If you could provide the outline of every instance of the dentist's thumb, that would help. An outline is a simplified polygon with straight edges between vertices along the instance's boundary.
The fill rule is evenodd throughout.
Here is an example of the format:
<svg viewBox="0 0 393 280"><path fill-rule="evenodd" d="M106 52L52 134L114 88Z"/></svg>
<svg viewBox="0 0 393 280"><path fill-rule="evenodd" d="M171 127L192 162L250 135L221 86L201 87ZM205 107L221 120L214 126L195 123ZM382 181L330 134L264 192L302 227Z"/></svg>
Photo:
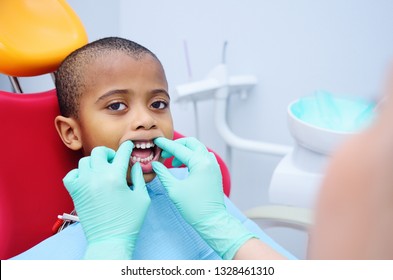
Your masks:
<svg viewBox="0 0 393 280"><path fill-rule="evenodd" d="M152 165L153 169L160 180L162 184L167 190L171 188L177 180L163 164L159 162L155 161L151 163L153 164Z"/></svg>

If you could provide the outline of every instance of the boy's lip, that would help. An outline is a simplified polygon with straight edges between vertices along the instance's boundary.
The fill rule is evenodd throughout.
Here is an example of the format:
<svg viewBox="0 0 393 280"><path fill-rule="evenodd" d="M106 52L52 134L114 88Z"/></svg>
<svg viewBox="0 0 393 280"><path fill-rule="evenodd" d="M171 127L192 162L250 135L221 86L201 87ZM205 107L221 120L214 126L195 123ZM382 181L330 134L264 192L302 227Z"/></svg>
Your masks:
<svg viewBox="0 0 393 280"><path fill-rule="evenodd" d="M139 162L143 173L152 173L153 171L151 162L155 161L159 161L162 150L154 144L153 139L148 140L146 139L140 139L136 140L130 140L133 142L134 146L133 152L131 153L130 162L129 164L131 168L136 162Z"/></svg>

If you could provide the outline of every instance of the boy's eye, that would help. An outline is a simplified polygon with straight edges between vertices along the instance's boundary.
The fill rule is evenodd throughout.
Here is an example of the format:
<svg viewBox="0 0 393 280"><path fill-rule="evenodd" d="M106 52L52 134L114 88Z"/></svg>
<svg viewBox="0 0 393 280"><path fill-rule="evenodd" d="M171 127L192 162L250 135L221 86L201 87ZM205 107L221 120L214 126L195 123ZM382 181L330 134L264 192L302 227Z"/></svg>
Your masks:
<svg viewBox="0 0 393 280"><path fill-rule="evenodd" d="M165 109L167 107L167 103L163 101L157 101L153 102L151 106L155 109Z"/></svg>
<svg viewBox="0 0 393 280"><path fill-rule="evenodd" d="M108 106L108 109L114 111L121 111L126 109L127 108L126 105L120 102L115 102L117 103L113 103Z"/></svg>

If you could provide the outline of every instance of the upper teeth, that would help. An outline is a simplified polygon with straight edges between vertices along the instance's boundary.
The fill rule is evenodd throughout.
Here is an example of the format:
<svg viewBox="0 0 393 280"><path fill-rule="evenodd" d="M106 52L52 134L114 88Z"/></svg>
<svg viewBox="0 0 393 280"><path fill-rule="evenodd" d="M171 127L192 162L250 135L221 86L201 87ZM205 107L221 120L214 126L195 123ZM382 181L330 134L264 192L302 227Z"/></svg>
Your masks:
<svg viewBox="0 0 393 280"><path fill-rule="evenodd" d="M136 148L141 149L148 149L155 146L154 143L150 142L145 142L147 143L136 143L135 146Z"/></svg>

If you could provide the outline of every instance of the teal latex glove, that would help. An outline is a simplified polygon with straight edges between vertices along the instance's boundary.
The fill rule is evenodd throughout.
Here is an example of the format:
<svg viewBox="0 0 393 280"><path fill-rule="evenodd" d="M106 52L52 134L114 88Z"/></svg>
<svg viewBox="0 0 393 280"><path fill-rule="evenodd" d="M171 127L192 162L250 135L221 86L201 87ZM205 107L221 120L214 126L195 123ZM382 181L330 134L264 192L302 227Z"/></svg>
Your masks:
<svg viewBox="0 0 393 280"><path fill-rule="evenodd" d="M150 198L147 192L141 168L139 163L134 165L131 172L134 188L128 186L126 178L130 155L134 146L130 140L121 144L117 152L105 147L95 147L90 156L82 158L79 162L78 168L71 171L66 175L63 181L73 200L79 218L87 239L88 244L84 259L131 259L139 231L150 203Z"/></svg>
<svg viewBox="0 0 393 280"><path fill-rule="evenodd" d="M182 138L175 141L169 140L165 138L158 138L154 140L156 145L163 149L162 156L167 158L173 155L175 158L174 165L185 164L189 170L189 176L183 180L179 180L172 175L165 166L158 162L153 162L153 168L162 183L167 190L171 199L183 217L220 256L225 259L232 259L237 251L246 241L255 236L244 227L241 222L228 213L225 206L221 172L217 160L213 153L209 152L205 146L194 138Z"/></svg>

